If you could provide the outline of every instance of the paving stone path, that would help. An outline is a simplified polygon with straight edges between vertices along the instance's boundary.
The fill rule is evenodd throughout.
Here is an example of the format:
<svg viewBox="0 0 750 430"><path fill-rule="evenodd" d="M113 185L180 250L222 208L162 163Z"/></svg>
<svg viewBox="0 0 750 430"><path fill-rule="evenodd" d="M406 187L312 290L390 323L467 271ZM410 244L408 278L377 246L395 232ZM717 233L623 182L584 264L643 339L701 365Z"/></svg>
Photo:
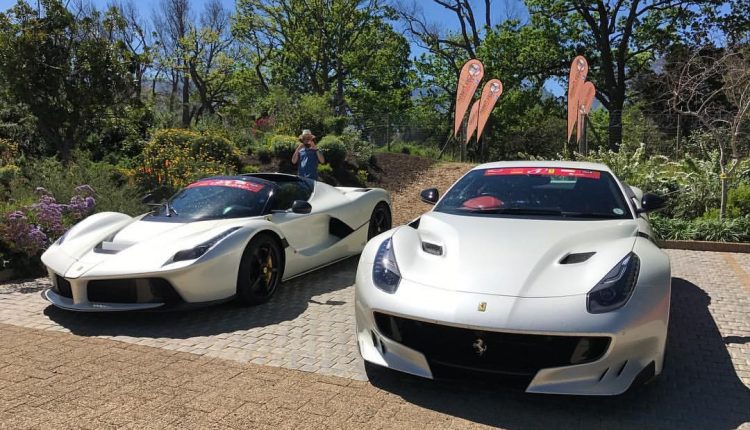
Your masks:
<svg viewBox="0 0 750 430"><path fill-rule="evenodd" d="M591 398L525 395L516 387L495 387L481 381L433 382L382 371L371 372L369 383L354 342L353 285L356 258L284 284L275 298L263 306L248 308L227 304L188 312L120 315L68 313L49 306L39 294L49 284L44 279L0 286L0 428L100 428L129 426L139 428L476 428L486 425L505 428L677 428L724 429L750 427L750 255L669 250L673 272L672 310L666 370L658 381L615 398Z"/></svg>

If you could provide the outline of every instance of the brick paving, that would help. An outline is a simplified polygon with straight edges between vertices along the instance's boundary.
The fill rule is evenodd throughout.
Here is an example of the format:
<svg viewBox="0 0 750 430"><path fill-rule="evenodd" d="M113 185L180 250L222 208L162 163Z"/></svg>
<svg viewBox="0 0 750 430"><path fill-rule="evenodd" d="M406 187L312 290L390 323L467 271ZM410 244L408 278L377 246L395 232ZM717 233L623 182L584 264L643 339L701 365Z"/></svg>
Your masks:
<svg viewBox="0 0 750 430"><path fill-rule="evenodd" d="M504 428L689 428L712 429L750 428L750 255L670 250L673 272L672 314L666 371L657 381L616 398L593 398L527 395L514 386L494 386L482 381L434 382L378 370L370 371L370 384L354 344L353 285L356 258L284 284L273 301L253 309L227 304L188 312L152 314L74 314L51 308L38 294L48 282L39 280L0 286L0 428L105 428L109 427L176 428L480 428L486 425Z"/></svg>

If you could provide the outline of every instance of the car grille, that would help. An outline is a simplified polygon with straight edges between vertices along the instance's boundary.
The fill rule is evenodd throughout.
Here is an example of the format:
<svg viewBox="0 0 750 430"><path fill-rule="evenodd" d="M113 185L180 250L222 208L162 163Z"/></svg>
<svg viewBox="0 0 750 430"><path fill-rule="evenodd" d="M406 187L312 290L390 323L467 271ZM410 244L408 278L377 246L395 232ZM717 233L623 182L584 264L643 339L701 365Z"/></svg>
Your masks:
<svg viewBox="0 0 750 430"><path fill-rule="evenodd" d="M506 375L533 376L539 369L591 362L600 358L607 351L610 341L610 337L592 337L509 333L459 328L398 317L375 312L374 316L377 326L381 334L397 342L422 353L426 356L435 377L447 376L449 369L452 377L456 369Z"/></svg>
<svg viewBox="0 0 750 430"><path fill-rule="evenodd" d="M70 282L61 276L56 274L55 275L55 281L52 290L59 295L68 298L72 298L72 291Z"/></svg>
<svg viewBox="0 0 750 430"><path fill-rule="evenodd" d="M138 278L136 279L128 279L94 280L87 283L88 300L92 302L115 303L159 303L174 304L182 301L178 294L167 280L159 278Z"/></svg>

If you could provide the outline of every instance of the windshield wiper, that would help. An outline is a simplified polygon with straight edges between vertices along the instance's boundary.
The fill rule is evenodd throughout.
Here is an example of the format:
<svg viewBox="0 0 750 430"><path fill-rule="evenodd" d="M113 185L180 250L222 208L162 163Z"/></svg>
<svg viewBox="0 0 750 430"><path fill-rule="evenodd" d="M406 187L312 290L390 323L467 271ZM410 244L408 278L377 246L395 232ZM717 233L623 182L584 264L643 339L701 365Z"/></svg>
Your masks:
<svg viewBox="0 0 750 430"><path fill-rule="evenodd" d="M162 203L149 203L146 205L157 208L163 206L165 207L165 216L170 217L171 217L173 213L175 216L179 216L178 212L171 206L170 206L168 201L166 201ZM156 216L159 214L157 213L153 213L157 210L155 208L152 213L152 216Z"/></svg>
<svg viewBox="0 0 750 430"><path fill-rule="evenodd" d="M170 218L173 213L175 216L179 216L179 215L175 209L169 205L169 201L168 200L163 204L165 204L166 216Z"/></svg>

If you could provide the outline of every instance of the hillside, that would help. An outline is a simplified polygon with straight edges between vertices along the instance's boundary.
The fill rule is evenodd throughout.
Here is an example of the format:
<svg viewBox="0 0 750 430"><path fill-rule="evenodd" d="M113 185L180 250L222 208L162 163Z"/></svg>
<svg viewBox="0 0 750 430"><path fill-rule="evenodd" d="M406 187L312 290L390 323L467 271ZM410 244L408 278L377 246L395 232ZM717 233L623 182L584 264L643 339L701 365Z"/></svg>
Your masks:
<svg viewBox="0 0 750 430"><path fill-rule="evenodd" d="M441 162L431 159L403 154L391 153L382 153L377 155L378 166L383 170L379 181L369 183L370 186L385 188L391 193L393 216L393 225L404 224L430 209L430 205L420 201L419 194L423 189L434 187L438 189L441 194L461 176L475 165L469 163L449 162Z"/></svg>

